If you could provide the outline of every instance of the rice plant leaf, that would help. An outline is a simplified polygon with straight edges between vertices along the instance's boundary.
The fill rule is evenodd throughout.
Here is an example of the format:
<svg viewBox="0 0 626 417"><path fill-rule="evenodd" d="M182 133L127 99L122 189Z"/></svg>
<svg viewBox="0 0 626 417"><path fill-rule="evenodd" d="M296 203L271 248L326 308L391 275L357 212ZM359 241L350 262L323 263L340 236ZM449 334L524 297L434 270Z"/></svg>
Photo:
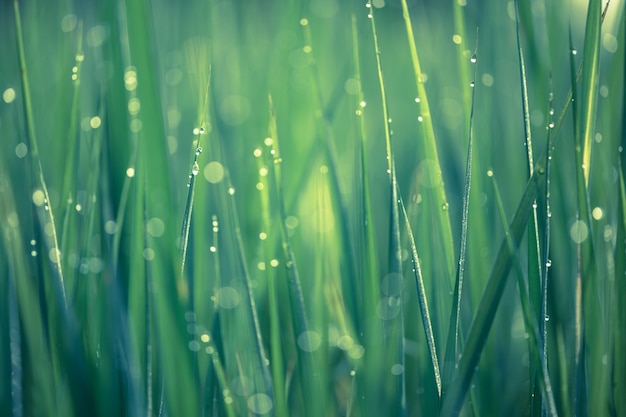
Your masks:
<svg viewBox="0 0 626 417"><path fill-rule="evenodd" d="M473 153L473 144L474 134L473 129L475 90L475 84L473 81L471 85L471 93L470 114L468 132L469 139L468 143L462 209L461 232L458 267L457 267L449 329L446 344L446 353L444 363L446 367L444 374L446 378L446 386L453 374L452 368L456 369L458 362L458 352L461 347L460 332L461 303L465 273L465 267L467 252L467 241L469 222L468 223L469 213L470 196ZM476 79L477 69L477 46L470 61L474 64L474 69L473 78ZM439 393L441 397L441 389Z"/></svg>
<svg viewBox="0 0 626 417"><path fill-rule="evenodd" d="M421 123L423 131L424 158L433 162L428 167L430 176L433 180L435 197L433 204L437 229L443 243L443 255L447 278L451 289L454 285L455 269L455 258L451 224L448 210L442 210L441 207L448 207L448 203L442 175L436 140L430 108L424 83L424 77L421 68L408 6L406 0L401 1L406 32L410 50L411 59L420 106Z"/></svg>
<svg viewBox="0 0 626 417"><path fill-rule="evenodd" d="M550 416L555 417L558 415L549 372L547 358L545 355L546 347L545 336L540 333L541 329L537 315L529 297L528 288L524 279L524 275L519 261L514 261L514 271L517 281L525 327L529 337L529 346L530 356L535 367L537 369L541 396L541 402L545 403L545 409ZM499 216L504 230L507 244L512 252L516 252L515 244L512 239L510 230L506 221L506 217L500 191L492 171L490 171L490 176L493 181L495 198Z"/></svg>
<svg viewBox="0 0 626 417"><path fill-rule="evenodd" d="M285 265L289 281L289 299L293 330L296 338L302 335L308 335L311 330L305 304L300 275L297 267L295 254L293 250L285 222L286 214L283 195L281 165L282 161L279 144L278 135L272 138L272 149L273 185L278 203L278 209L282 246L286 261ZM297 349L299 370L304 401L304 415L309 416L318 415L324 409L317 399L322 398L321 389L320 373L315 367L313 352ZM273 114L270 118L276 118Z"/></svg>
<svg viewBox="0 0 626 417"><path fill-rule="evenodd" d="M386 153L390 190L390 200L388 272L397 278L399 288L404 288L404 279L402 275L399 212L398 204L399 200L398 187L391 136L390 119L380 51L373 8L370 1L370 17L375 53L378 79L381 98L386 148ZM382 341L386 351L384 368L398 364L404 368L405 359L404 344L404 319L403 306L396 317L386 321L383 331L385 336ZM407 411L406 406L406 388L405 373L403 372L399 375L393 375L388 383L383 385L385 390L388 412L394 415L405 415ZM389 298L390 302L402 303L401 291L400 294L392 294Z"/></svg>
<svg viewBox="0 0 626 417"><path fill-rule="evenodd" d="M512 266L515 254L514 250L510 246L506 238L501 244L494 265L477 310L473 319L459 365L457 377L451 384L443 399L441 411L441 416L451 416L459 413L470 385L470 382L484 346L506 283L506 279ZM535 172L529 180L522 198L516 210L510 225L510 238L514 244L514 248L520 244L532 212L533 201L536 199L539 188L539 177Z"/></svg>
<svg viewBox="0 0 626 417"><path fill-rule="evenodd" d="M57 283L53 284L59 288L63 297L63 302L67 308L64 278L62 264L61 254L53 210L50 202L50 198L39 154L38 143L37 139L30 87L29 76L26 64L26 56L20 11L18 0L14 0L13 2L19 65L23 95L24 111L26 122L26 132L29 143L33 173L43 193L44 199L43 206L39 218L41 229L45 228L45 224L49 222L51 229L51 237L50 242L46 242L52 251L53 257L51 258L56 277ZM42 219L46 219L45 223Z"/></svg>
<svg viewBox="0 0 626 417"><path fill-rule="evenodd" d="M378 272L379 270L376 243L374 233L374 218L372 213L370 185L368 178L368 168L367 147L368 141L365 123L365 114L366 108L361 108L361 103L365 102L361 80L360 57L356 16L352 15L352 38L355 79L358 85L358 91L356 104L358 108L358 129L360 140L358 148L360 165L359 177L360 195L361 225L359 229L360 271L364 278L361 283L362 305L360 317L365 317L367 311L374 311L376 305L379 292Z"/></svg>
<svg viewBox="0 0 626 417"><path fill-rule="evenodd" d="M416 281L417 292L422 322L426 336L431 361L433 368L435 382L440 400L442 393L442 382L438 359L435 339L434 338L427 298L422 275L419 256L416 248L412 230L403 200L400 198L400 205L405 224L406 231L408 235L411 252L412 265Z"/></svg>
<svg viewBox="0 0 626 417"><path fill-rule="evenodd" d="M546 278L540 274L542 270L541 265L540 254L542 250L538 214L536 200L533 205L532 222L528 227L528 283L530 299L536 315L539 315L541 310L541 292L542 282ZM515 1L516 32L517 50L518 54L520 75L520 82L522 101L522 108L524 125L526 154L527 158L529 176L532 175L534 167L532 134L529 105L525 60L520 37L520 27L519 2ZM537 370L535 369L536 363L531 361L531 390L535 392L535 381ZM533 396L531 402L531 409L535 410L535 404L540 404L540 402L535 402L535 396Z"/></svg>
<svg viewBox="0 0 626 417"><path fill-rule="evenodd" d="M590 0L587 15L585 34L583 64L583 76L581 96L581 131L583 142L583 156L582 160L585 182L586 186L589 182L589 177L593 139L596 132L595 128L596 112L598 101L599 67L600 43L600 36L602 20L602 7L601 0Z"/></svg>
<svg viewBox="0 0 626 417"><path fill-rule="evenodd" d="M626 347L626 306L620 300L626 292L626 188L624 177L624 151L622 147L619 162L619 183L618 216L615 256L615 298L614 303L616 311L616 321L614 327L614 343L612 347L612 356L615 363L613 374L611 376L613 386L612 391L612 405L614 415L620 415L626 412L626 400L622 394L626 388L626 358L621 354ZM623 128L622 132L626 132L626 129Z"/></svg>

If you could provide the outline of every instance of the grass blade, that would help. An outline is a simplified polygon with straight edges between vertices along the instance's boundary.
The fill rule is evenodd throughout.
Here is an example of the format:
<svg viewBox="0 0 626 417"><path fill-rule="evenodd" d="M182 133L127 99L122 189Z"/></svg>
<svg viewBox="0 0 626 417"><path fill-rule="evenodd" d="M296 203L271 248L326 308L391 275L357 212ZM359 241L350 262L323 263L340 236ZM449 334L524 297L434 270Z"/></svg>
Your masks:
<svg viewBox="0 0 626 417"><path fill-rule="evenodd" d="M18 46L18 54L24 102L24 110L26 121L26 129L31 156L33 172L43 194L43 209L39 215L41 220L46 219L51 228L51 241L48 245L50 246L52 255L51 258L58 283L54 284L60 289L65 307L67 307L64 278L63 273L60 248L58 242L57 231L49 194L39 154L31 96L29 79L26 64L26 55L18 0L13 0L16 31L16 35ZM46 225L42 222L41 227L44 228Z"/></svg>
<svg viewBox="0 0 626 417"><path fill-rule="evenodd" d="M449 214L448 210L442 210L443 207L448 207L448 203L442 175L431 113L424 83L424 77L421 69L410 16L406 0L402 0L403 18L410 50L411 59L420 106L420 114L422 118L423 134L424 158L428 159L433 162L428 165L430 170L429 175L433 179L434 197L433 205L437 226L437 234L442 238L444 263L450 288L454 285L455 269L455 260L453 240Z"/></svg>
<svg viewBox="0 0 626 417"><path fill-rule="evenodd" d="M273 137L271 154L273 158L270 164L273 169L273 186L279 207L278 211L283 252L286 260L285 264L289 281L291 315L294 334L296 338L303 337L309 340L311 329L305 303L300 277L285 220L287 216L284 204L281 170L282 159L280 154L278 137ZM304 403L304 412L306 416L314 416L323 414L323 405L316 400L322 398L321 389L320 373L315 367L314 352L297 349L300 378ZM270 117L275 118L275 114Z"/></svg>
<svg viewBox="0 0 626 417"><path fill-rule="evenodd" d="M483 348L492 323L506 283L506 279L512 266L515 254L505 238L501 245L493 268L472 323L460 363L457 377L451 384L443 400L441 412L441 416L451 416L459 413L470 384L471 379ZM517 247L521 241L532 211L532 205L537 196L539 184L539 178L536 173L531 176L528 182L523 196L517 208L510 226L511 233L510 238Z"/></svg>
<svg viewBox="0 0 626 417"><path fill-rule="evenodd" d="M404 322L402 300L402 290L404 286L404 280L402 276L400 232L399 221L399 197L391 135L392 135L390 125L391 121L387 104L387 96L383 74L381 57L373 9L369 1L371 27L375 50L378 80L381 98L386 148L386 153L390 190L390 213L388 269L388 277L395 277L393 287L389 292L388 303L400 304L399 314L383 323L383 345L386 352L385 361L382 365L384 369L392 369L393 366L400 365L401 369L405 369ZM386 407L388 413L399 416L406 415L406 389L405 372L398 373L392 373L392 379L384 385L385 398L389 402Z"/></svg>
<svg viewBox="0 0 626 417"><path fill-rule="evenodd" d="M405 225L409 240L413 270L415 276L421 315L423 325L430 354L430 358L433 365L434 378L440 401L442 393L442 382L438 359L435 339L434 338L427 298L422 275L419 257L417 251L410 222L405 207L404 202L400 199L400 205L405 223Z"/></svg>
<svg viewBox="0 0 626 417"><path fill-rule="evenodd" d="M581 111L581 131L583 143L582 169L584 173L585 185L588 185L590 169L593 138L596 132L595 127L596 112L598 101L599 69L600 41L600 37L602 18L602 9L601 0L591 0L589 3L585 33L583 65L583 73Z"/></svg>
<svg viewBox="0 0 626 417"><path fill-rule="evenodd" d="M531 356L538 369L542 398L542 402L546 403L545 409L550 416L555 417L558 415L554 398L548 367L547 359L545 355L546 345L545 338L540 332L540 325L528 294L528 288L524 280L523 272L519 262L514 262L514 267L517 280L524 320L526 330L529 336L529 348ZM488 175L492 178L498 211L505 233L506 240L510 251L513 253L517 251L515 244L512 239L510 230L507 223L500 191L492 171L488 171Z"/></svg>
<svg viewBox="0 0 626 417"><path fill-rule="evenodd" d="M465 267L467 251L467 241L469 222L468 223L469 211L471 182L474 132L473 131L474 111L475 89L475 80L470 83L471 93L470 114L468 132L469 139L468 144L462 211L461 232L461 236L458 266L456 275L449 330L446 343L446 356L444 362L446 368L451 368L456 369L458 365L459 353L462 341L459 339L461 330L460 326L461 308L461 303L465 273ZM477 69L477 46L470 60L474 65L474 69L473 78L476 79ZM454 370L446 369L444 371L445 379L452 378ZM448 384L449 380L444 382Z"/></svg>

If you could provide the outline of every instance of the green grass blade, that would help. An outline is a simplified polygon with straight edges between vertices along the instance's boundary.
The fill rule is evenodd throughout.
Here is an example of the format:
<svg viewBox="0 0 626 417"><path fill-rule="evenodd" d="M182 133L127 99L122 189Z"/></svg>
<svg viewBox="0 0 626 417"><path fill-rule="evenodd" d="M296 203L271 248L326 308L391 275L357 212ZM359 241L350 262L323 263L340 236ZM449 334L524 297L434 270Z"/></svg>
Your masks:
<svg viewBox="0 0 626 417"><path fill-rule="evenodd" d="M40 213L40 218L45 218L50 225L52 230L50 246L53 255L51 258L56 275L57 284L63 296L63 303L66 305L65 287L60 248L58 242L57 231L49 194L39 154L35 125L28 72L26 65L26 55L18 0L13 0L19 63L24 103L24 112L26 120L26 130L29 143L33 171L44 197L42 208L45 212ZM43 229L45 224L40 224Z"/></svg>
<svg viewBox="0 0 626 417"><path fill-rule="evenodd" d="M420 115L422 119L423 134L424 158L433 161L428 165L430 170L429 175L433 179L434 191L434 200L432 205L437 227L436 232L443 241L443 256L450 289L454 285L455 269L455 262L454 247L449 212L441 207L449 207L444 186L433 123L425 86L423 81L424 77L421 69L410 16L406 0L402 0L403 18L409 45L415 80L420 107Z"/></svg>
<svg viewBox="0 0 626 417"><path fill-rule="evenodd" d="M288 413L286 385L284 367L284 361L280 325L280 305L277 281L278 277L275 268L268 268L266 272L268 283L268 300L270 312L270 354L271 360L270 365L272 376L274 390L275 410L277 416L284 416ZM272 216L269 191L265 191L262 196L263 229L271 234L272 226ZM278 137L275 111L273 105L271 94L268 98L270 111L269 120L269 137L274 138ZM273 257L268 244L265 249L265 261L267 265ZM264 190L269 190L270 186L267 175L260 177L264 185ZM265 167L263 160L257 157L259 171Z"/></svg>
<svg viewBox="0 0 626 417"><path fill-rule="evenodd" d="M419 303L423 327L425 332L434 374L435 382L440 400L442 393L442 382L437 353L436 344L434 337L433 332L429 308L421 270L420 261L415 244L412 230L403 200L400 198L400 204L410 245L413 270L415 276Z"/></svg>
<svg viewBox="0 0 626 417"><path fill-rule="evenodd" d="M539 315L541 311L541 293L542 283L546 278L540 273L543 269L541 265L540 254L542 249L540 244L542 240L540 236L538 212L536 200L533 205L533 221L528 227L528 283L530 299L535 311L535 315ZM532 175L534 167L532 133L529 107L528 90L525 59L520 37L520 23L519 4L516 0L515 6L517 51L518 53L520 76L520 81L525 138L525 144L529 176ZM531 368L531 390L535 391L535 381L537 370L535 369L536 363L532 361ZM533 397L531 408L533 411L540 402L535 402L535 397Z"/></svg>
<svg viewBox="0 0 626 417"><path fill-rule="evenodd" d="M369 1L371 27L375 52L378 81L381 98L386 149L386 153L390 190L390 200L388 273L390 277L396 277L396 281L389 293L388 303L400 303L400 310L398 315L383 324L383 345L386 352L383 363L379 365L385 370L399 364L404 371L405 366L404 337L404 316L402 302L402 291L404 287L404 279L402 275L402 267L398 202L399 202L398 186L391 137L390 118L387 103L387 96L383 74L381 57L373 9ZM406 388L405 371L394 375L382 385L385 395L387 412L398 416L406 414Z"/></svg>
<svg viewBox="0 0 626 417"><path fill-rule="evenodd" d="M452 383L443 399L441 415L446 416L457 415L460 411L481 353L484 346L506 283L506 279L512 266L515 254L505 239L500 246L496 260L471 326L459 366L458 375ZM517 208L510 226L511 234L510 238L517 248L522 238L532 212L532 205L537 196L539 177L534 173L528 182L523 196Z"/></svg>
<svg viewBox="0 0 626 417"><path fill-rule="evenodd" d="M541 389L540 392L542 395L541 400L546 403L546 410L549 415L555 417L558 415L548 368L547 358L545 354L546 345L545 336L540 333L541 328L536 313L529 297L528 290L520 263L514 260L514 272L516 276L524 320L525 327L529 337L529 345L530 355L539 375L538 377ZM517 250L511 237L511 233L508 225L506 222L506 217L500 191L492 171L487 172L493 181L495 198L499 216L505 233L506 241L510 251L514 253Z"/></svg>
<svg viewBox="0 0 626 417"><path fill-rule="evenodd" d="M591 167L591 156L593 140L596 130L595 124L598 101L599 69L600 43L600 36L602 20L602 7L601 0L590 0L588 9L585 35L583 64L583 75L581 105L581 129L583 152L582 162L585 181L586 186L589 182L589 175Z"/></svg>
<svg viewBox="0 0 626 417"><path fill-rule="evenodd" d="M474 134L473 130L475 90L475 80L470 83L471 93L470 114L468 132L469 139L468 142L464 188L462 208L461 233L461 238L459 252L459 260L456 275L449 329L446 344L446 354L444 362L447 369L443 370L446 378L451 378L454 372L450 368L456 369L458 365L459 352L463 341L459 340L461 331L460 325L461 311L461 303L465 273L465 268L467 252L467 240L469 224L468 220L469 216L469 211L473 152L473 144ZM474 65L473 79L476 80L477 68L477 47L473 55L470 60ZM446 379L445 383L446 385L450 382Z"/></svg>
<svg viewBox="0 0 626 417"><path fill-rule="evenodd" d="M278 204L279 227L281 235L282 247L286 261L285 265L287 272L289 287L289 298L293 330L296 338L303 337L310 341L311 332L300 275L297 267L295 255L285 221L287 216L284 203L281 168L282 158L280 153L278 137L272 137L271 154L273 158L270 164L273 169L273 186ZM320 373L315 367L314 352L302 349L297 349L299 373L304 403L304 415L309 416L321 415L323 411L323 405L316 400L322 398Z"/></svg>
<svg viewBox="0 0 626 417"><path fill-rule="evenodd" d="M616 241L615 254L615 298L614 303L616 311L616 321L614 325L614 343L612 347L612 354L615 365L613 373L611 376L612 382L613 411L614 415L620 415L626 412L626 400L622 394L626 388L626 360L622 353L626 346L626 305L620 301L620 297L626 293L626 255L626 211L626 185L624 179L624 149L620 147L619 164L619 184L618 217ZM626 129L623 128L622 132L626 132Z"/></svg>
<svg viewBox="0 0 626 417"><path fill-rule="evenodd" d="M379 269L376 242L374 232L374 219L372 211L370 183L368 178L369 174L367 152L368 141L365 120L365 108L360 105L365 102L361 77L360 55L356 17L352 14L352 38L355 79L358 85L358 91L356 103L356 114L358 121L358 133L360 140L358 148L360 165L360 170L358 176L360 180L360 225L359 232L360 268L363 279L361 283L362 289L362 306L360 317L364 317L367 313L375 310L379 292L378 273Z"/></svg>

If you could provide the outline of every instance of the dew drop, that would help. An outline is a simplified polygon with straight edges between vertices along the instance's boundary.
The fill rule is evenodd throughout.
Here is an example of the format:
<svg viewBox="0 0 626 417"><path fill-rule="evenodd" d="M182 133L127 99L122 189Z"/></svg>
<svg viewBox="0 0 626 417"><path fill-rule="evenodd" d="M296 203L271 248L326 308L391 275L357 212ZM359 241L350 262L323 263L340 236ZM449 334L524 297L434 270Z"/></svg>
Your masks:
<svg viewBox="0 0 626 417"><path fill-rule="evenodd" d="M198 163L194 161L192 168L192 175L195 176L198 174L200 169Z"/></svg>
<svg viewBox="0 0 626 417"><path fill-rule="evenodd" d="M205 130L202 126L199 130L199 134L204 134L205 132Z"/></svg>
<svg viewBox="0 0 626 417"><path fill-rule="evenodd" d="M576 49L572 49L571 52L572 55L577 55L577 51Z"/></svg>
<svg viewBox="0 0 626 417"><path fill-rule="evenodd" d="M446 211L448 209L449 205L446 201L445 203L441 204L443 205L441 206L442 210Z"/></svg>
<svg viewBox="0 0 626 417"><path fill-rule="evenodd" d="M202 152L203 151L202 147L198 147L196 150L195 154L197 155L195 156L199 156Z"/></svg>
<svg viewBox="0 0 626 417"><path fill-rule="evenodd" d="M471 82L470 83L470 87L472 87L472 89L475 85L475 82L473 81Z"/></svg>
<svg viewBox="0 0 626 417"><path fill-rule="evenodd" d="M476 63L477 61L477 55L475 54L474 53L470 59L471 63Z"/></svg>
<svg viewBox="0 0 626 417"><path fill-rule="evenodd" d="M369 13L367 17L371 19L372 18L372 14L370 12L370 15Z"/></svg>
<svg viewBox="0 0 626 417"><path fill-rule="evenodd" d="M554 122L550 122L548 126L549 129L553 129L555 125Z"/></svg>
<svg viewBox="0 0 626 417"><path fill-rule="evenodd" d="M228 193L231 195L234 195L235 193L235 188L231 187L228 189Z"/></svg>
<svg viewBox="0 0 626 417"><path fill-rule="evenodd" d="M549 268L552 266L552 262L549 258L546 262L546 267Z"/></svg>

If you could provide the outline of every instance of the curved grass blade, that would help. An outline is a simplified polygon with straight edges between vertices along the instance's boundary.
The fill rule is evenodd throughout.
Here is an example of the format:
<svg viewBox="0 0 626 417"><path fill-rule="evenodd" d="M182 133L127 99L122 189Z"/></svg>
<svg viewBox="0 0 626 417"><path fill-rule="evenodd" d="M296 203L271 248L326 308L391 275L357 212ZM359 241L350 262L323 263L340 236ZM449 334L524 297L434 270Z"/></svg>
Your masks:
<svg viewBox="0 0 626 417"><path fill-rule="evenodd" d="M367 130L365 124L365 109L361 105L365 100L362 87L360 66L358 37L356 17L352 14L352 29L353 55L355 74L355 79L358 85L357 104L358 129L360 140L358 148L360 165L359 175L361 220L359 231L360 268L361 272L360 276L365 277L361 283L362 289L362 308L360 317L365 318L367 313L375 310L379 292L378 273L379 269L378 258L374 233L374 220L372 212L370 187L368 177L369 170L366 151L367 147Z"/></svg>
<svg viewBox="0 0 626 417"><path fill-rule="evenodd" d="M293 250L285 221L286 217L282 186L281 167L282 159L280 155L278 136L272 138L272 147L273 163L269 165L273 168L273 187L277 198L282 246L285 258L290 292L289 297L293 330L296 338L302 335L309 335L310 327L304 300L301 282L296 263L295 255ZM323 405L316 400L323 397L320 391L322 389L319 372L315 367L313 352L309 352L302 349L297 349L299 370L304 402L304 415L309 416L323 415ZM270 112L274 112L273 108L270 103ZM270 117L275 119L275 113Z"/></svg>
<svg viewBox="0 0 626 417"><path fill-rule="evenodd" d="M467 249L468 222L470 197L474 134L473 129L475 94L475 82L471 81L471 96L469 126L468 155L467 154L462 210L461 237L458 266L456 274L454 292L449 329L446 344L446 351L444 363L445 368L444 373L446 379L443 383L448 384L453 375L453 369L456 369L458 365L459 351L461 348L460 329L461 302L465 272L465 265ZM474 69L473 78L476 79L477 69L477 56L478 48L476 47L475 51L470 61L474 64Z"/></svg>
<svg viewBox="0 0 626 417"><path fill-rule="evenodd" d="M599 68L600 42L600 37L602 18L602 11L601 0L590 0L585 31L583 65L583 72L581 106L581 131L583 143L582 168L584 173L585 185L589 185L589 178L593 138L596 132L595 127L595 123L598 100Z"/></svg>
<svg viewBox="0 0 626 417"><path fill-rule="evenodd" d="M375 51L377 70L382 107L386 147L386 152L390 189L390 212L388 272L398 278L398 288L405 288L402 275L400 233L398 204L399 198L397 179L392 145L389 113L380 52L373 9L370 0L369 4L371 25ZM389 369L395 364L400 364L404 370L405 359L404 344L404 321L402 304L402 292L389 296L389 301L400 303L399 314L394 318L385 322L383 326L383 345L386 352L384 361L379 365ZM390 402L387 406L387 412L393 415L406 415L406 387L405 372L394 376L397 380L391 380L388 384L384 384L385 400Z"/></svg>
<svg viewBox="0 0 626 417"><path fill-rule="evenodd" d="M512 266L515 253L513 249L519 245L526 229L532 210L533 201L536 199L539 187L539 177L536 170L527 183L525 191L516 211L510 226L511 234L510 238L514 244L514 248L509 247L508 238L502 242L493 268L487 283L470 329L459 365L459 370L456 378L451 384L444 396L441 411L441 416L453 416L459 413L468 390L470 386L470 382L484 346L506 283L506 279Z"/></svg>
<svg viewBox="0 0 626 417"><path fill-rule="evenodd" d="M26 64L26 57L19 6L18 1L14 0L14 13L19 64L20 70L24 102L24 110L26 121L26 132L29 143L33 172L38 182L44 197L43 207L45 211L40 214L40 221L42 230L44 226L43 219L46 218L51 226L51 240L50 245L54 255L53 263L57 281L56 285L62 294L64 307L67 308L67 304L63 271L61 257L61 251L58 242L57 231L54 216L39 154L31 96L30 91L30 86Z"/></svg>
<svg viewBox="0 0 626 417"><path fill-rule="evenodd" d="M528 282L530 302L532 303L536 315L540 314L541 310L541 294L542 282L546 279L541 273L543 269L541 265L540 254L542 250L537 205L536 200L533 204L532 222L528 227ZM519 63L523 118L524 122L525 142L529 176L532 175L534 167L532 133L529 107L528 90L524 52L521 44L520 31L520 19L519 4L516 0L515 5L516 40ZM532 362L530 367L531 383L531 390L535 393L535 382L537 371L534 367L536 363ZM535 410L535 403L536 396L532 394L531 399L531 410Z"/></svg>
<svg viewBox="0 0 626 417"><path fill-rule="evenodd" d="M199 172L199 168L197 160L202 151L201 143L201 139L205 132L204 123L204 119L200 123L200 128L197 129L198 138L195 142L196 144L188 186L189 189L184 214L180 240L181 250L181 262L180 273L181 277L184 276L185 263L187 255L188 243L194 199L196 177ZM201 114L203 115L208 113L208 104L211 76L211 66L209 66L209 72L207 81L207 85L205 97L204 108ZM193 294L192 290L189 294Z"/></svg>
<svg viewBox="0 0 626 417"><path fill-rule="evenodd" d="M432 170L429 174L433 180L435 199L433 203L438 232L443 242L443 256L445 261L446 271L450 288L454 286L455 268L455 259L451 225L448 210L441 210L441 207L447 207L448 203L444 186L431 114L425 87L423 81L424 77L421 70L412 25L406 0L401 0L403 15L410 51L411 59L413 66L415 80L420 106L422 120L424 144L424 157L434 162L428 166Z"/></svg>
<svg viewBox="0 0 626 417"><path fill-rule="evenodd" d="M268 283L268 301L270 312L270 353L271 361L270 366L273 380L275 408L277 416L286 416L288 411L286 385L282 349L279 310L279 297L277 283L277 275L274 267L266 271ZM269 192L267 191L261 194L262 202L263 224L264 230L271 231L272 217ZM270 111L269 120L269 137L274 138L278 137L277 130L276 117L274 109L271 94L268 98ZM262 176L261 180L264 184L264 189L270 190L267 176ZM266 246L266 261L270 260L269 246ZM263 164L260 158L258 158L259 169L263 168Z"/></svg>
<svg viewBox="0 0 626 417"><path fill-rule="evenodd" d="M529 299L528 288L525 282L523 272L519 262L513 261L518 287L525 326L527 332L529 336L529 350L534 363L538 364L539 380L542 396L541 398L546 410L550 416L555 417L558 415L554 398L551 381L549 374L547 357L545 357L546 347L545 337L540 332L540 325L534 310ZM496 204L505 234L507 244L511 252L516 252L515 244L512 239L510 230L506 221L506 217L500 191L492 171L488 171L493 182Z"/></svg>
<svg viewBox="0 0 626 417"><path fill-rule="evenodd" d="M613 388L612 390L614 415L621 415L626 413L626 400L623 393L626 388L626 359L623 354L626 344L626 305L620 301L624 294L626 294L626 270L626 246L626 186L624 178L624 171L625 153L622 147L619 158L619 184L618 217L616 242L615 253L615 274L616 278L615 287L615 299L614 304L616 309L614 331L615 336L612 351L613 360L615 364L613 374L611 376ZM622 127L622 135L626 132L626 128Z"/></svg>
<svg viewBox="0 0 626 417"><path fill-rule="evenodd" d="M426 293L422 276L420 261L415 244L412 230L403 200L400 198L400 205L405 223L405 225L409 240L413 270L415 277L422 321L430 354L430 357L433 368L435 381L440 401L442 393L442 384L441 373L439 367L436 344L434 337Z"/></svg>

